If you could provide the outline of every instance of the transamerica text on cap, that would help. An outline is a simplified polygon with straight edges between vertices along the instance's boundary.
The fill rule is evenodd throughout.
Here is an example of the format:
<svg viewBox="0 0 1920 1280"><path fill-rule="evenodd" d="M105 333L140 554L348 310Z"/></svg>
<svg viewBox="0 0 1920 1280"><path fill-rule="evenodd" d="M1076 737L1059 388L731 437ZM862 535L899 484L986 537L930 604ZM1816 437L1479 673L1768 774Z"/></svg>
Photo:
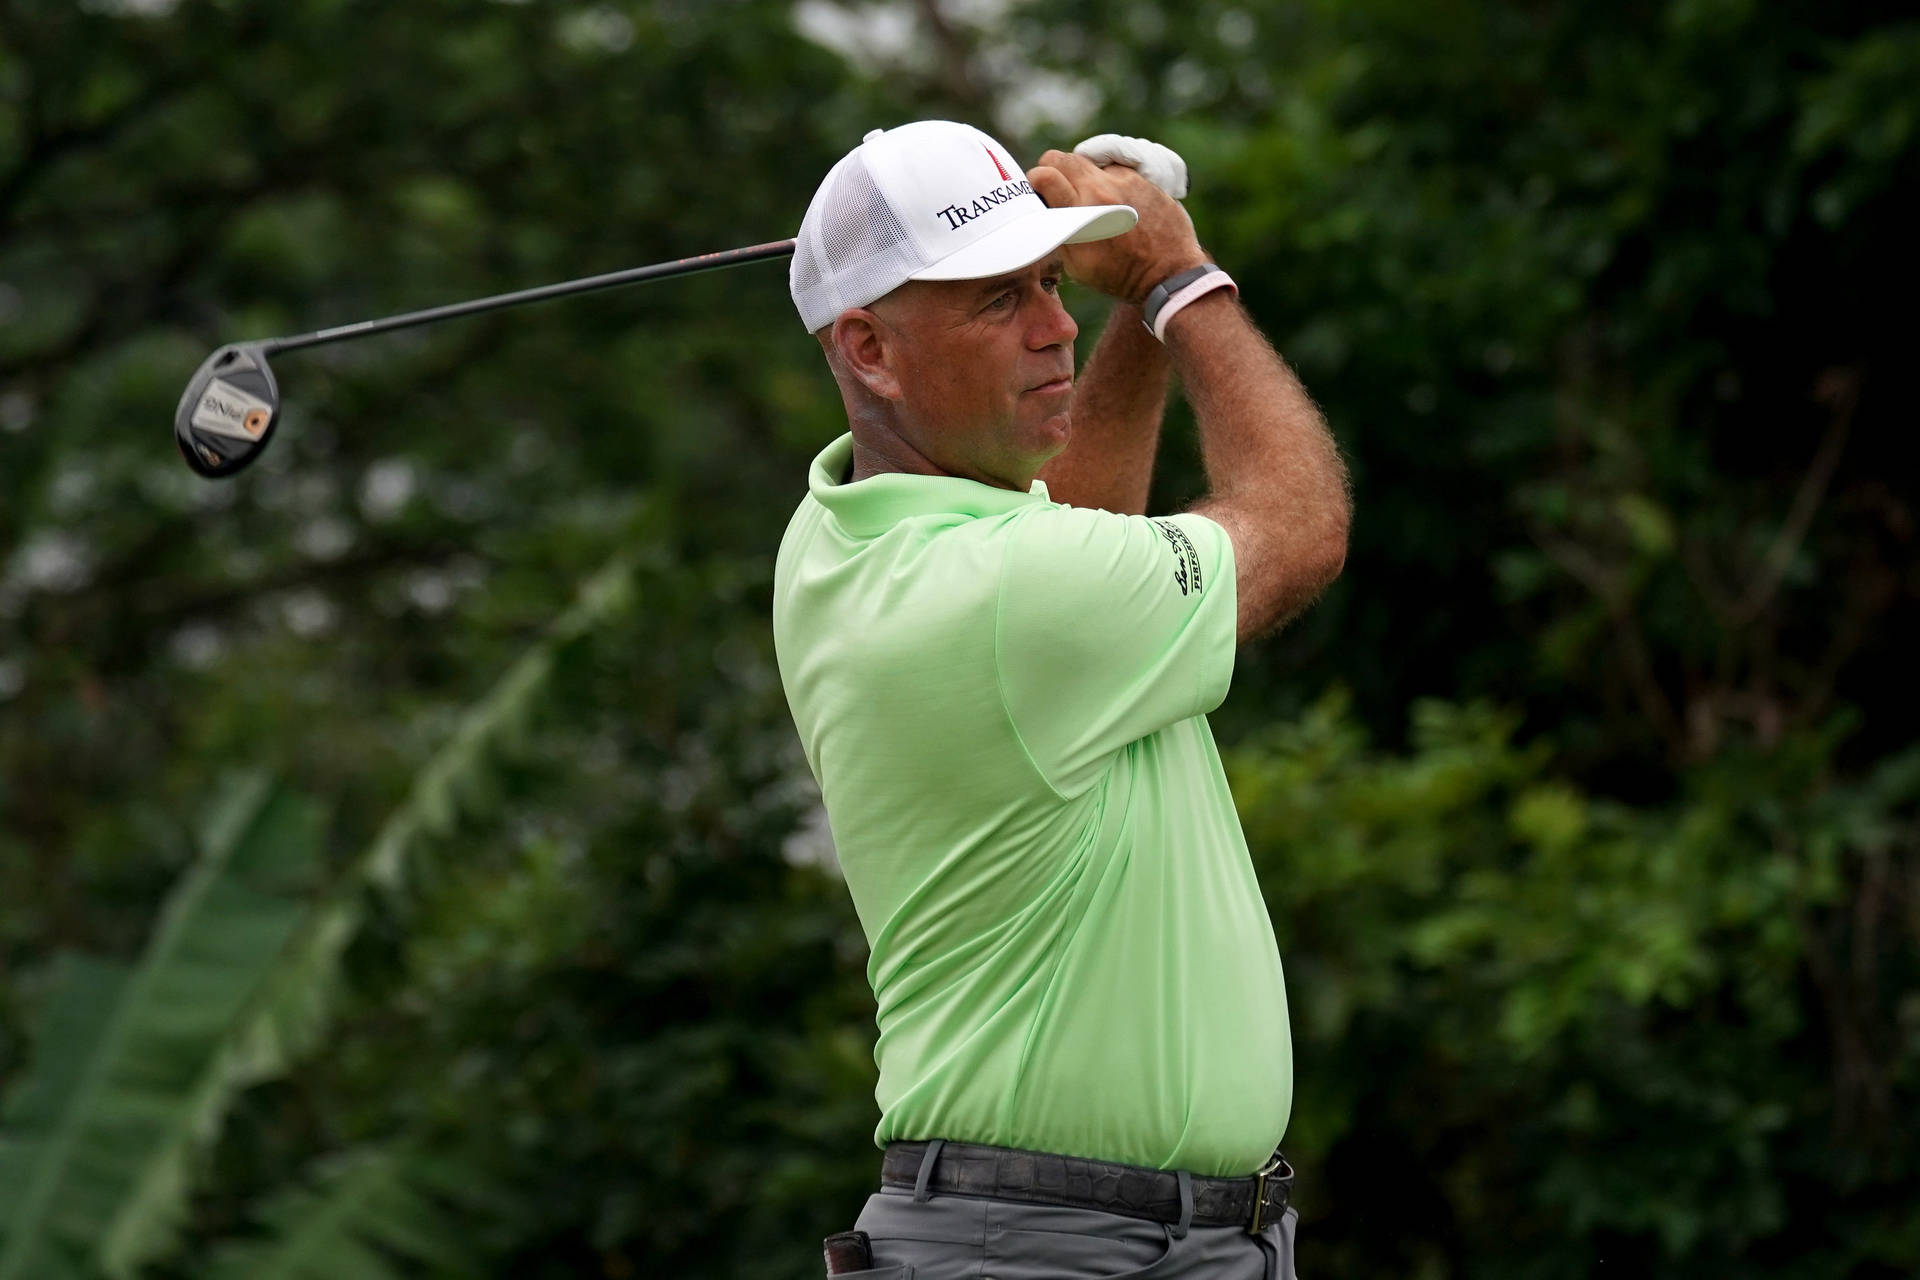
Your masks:
<svg viewBox="0 0 1920 1280"><path fill-rule="evenodd" d="M1022 180L1008 185L993 188L974 200L970 206L951 205L938 211L939 216L946 218L950 229L956 229L964 223L982 215L994 207L1024 195L1034 194L1029 182Z"/></svg>

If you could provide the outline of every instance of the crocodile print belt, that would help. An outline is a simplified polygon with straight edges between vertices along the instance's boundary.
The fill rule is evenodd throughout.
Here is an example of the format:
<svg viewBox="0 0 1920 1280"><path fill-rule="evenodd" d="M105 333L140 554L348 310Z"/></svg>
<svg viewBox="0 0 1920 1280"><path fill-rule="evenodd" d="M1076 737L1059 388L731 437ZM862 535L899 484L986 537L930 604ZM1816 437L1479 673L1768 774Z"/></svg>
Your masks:
<svg viewBox="0 0 1920 1280"><path fill-rule="evenodd" d="M1086 1158L946 1141L926 1182L926 1190L950 1194L1090 1209L1168 1223L1181 1221L1183 1205L1177 1173ZM1294 1171L1277 1150L1264 1167L1251 1175L1234 1178L1189 1176L1192 1199L1190 1224L1200 1226L1241 1226L1254 1235L1278 1219L1288 1204ZM884 1149L882 1186L915 1188L927 1142L893 1142Z"/></svg>

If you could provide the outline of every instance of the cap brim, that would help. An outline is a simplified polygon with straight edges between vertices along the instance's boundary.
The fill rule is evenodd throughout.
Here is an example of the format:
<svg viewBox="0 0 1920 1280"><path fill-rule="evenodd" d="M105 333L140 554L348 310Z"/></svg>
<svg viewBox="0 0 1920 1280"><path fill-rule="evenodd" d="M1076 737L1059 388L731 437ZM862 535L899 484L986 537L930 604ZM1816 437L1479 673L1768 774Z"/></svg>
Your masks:
<svg viewBox="0 0 1920 1280"><path fill-rule="evenodd" d="M1025 268L1063 244L1096 241L1124 234L1138 222L1138 215L1130 205L1080 206L1041 209L992 232L909 277L918 280L957 280L986 278Z"/></svg>

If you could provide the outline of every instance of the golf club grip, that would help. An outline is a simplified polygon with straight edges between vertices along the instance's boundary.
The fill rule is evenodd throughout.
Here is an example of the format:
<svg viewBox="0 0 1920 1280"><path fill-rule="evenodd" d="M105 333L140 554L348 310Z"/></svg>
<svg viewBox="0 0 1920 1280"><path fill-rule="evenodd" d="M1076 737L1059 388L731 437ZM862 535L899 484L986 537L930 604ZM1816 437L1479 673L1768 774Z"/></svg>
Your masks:
<svg viewBox="0 0 1920 1280"><path fill-rule="evenodd" d="M251 345L268 354L311 347L539 301L646 281L740 265L771 258L791 256L796 242L790 239L716 252L498 295L324 329L312 333L262 340Z"/></svg>

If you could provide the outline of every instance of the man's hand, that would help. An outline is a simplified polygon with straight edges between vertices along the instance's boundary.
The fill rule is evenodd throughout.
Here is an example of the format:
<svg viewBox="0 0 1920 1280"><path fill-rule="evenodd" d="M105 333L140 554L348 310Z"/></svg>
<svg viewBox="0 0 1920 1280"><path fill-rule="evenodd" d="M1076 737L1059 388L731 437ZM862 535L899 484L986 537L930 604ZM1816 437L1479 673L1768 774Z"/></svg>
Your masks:
<svg viewBox="0 0 1920 1280"><path fill-rule="evenodd" d="M1139 214L1139 223L1126 234L1106 240L1061 246L1070 277L1122 301L1139 305L1154 286L1175 273L1208 261L1183 206L1135 170L1118 164L1103 168L1082 156L1050 149L1026 175L1033 188L1050 207L1127 204Z"/></svg>

